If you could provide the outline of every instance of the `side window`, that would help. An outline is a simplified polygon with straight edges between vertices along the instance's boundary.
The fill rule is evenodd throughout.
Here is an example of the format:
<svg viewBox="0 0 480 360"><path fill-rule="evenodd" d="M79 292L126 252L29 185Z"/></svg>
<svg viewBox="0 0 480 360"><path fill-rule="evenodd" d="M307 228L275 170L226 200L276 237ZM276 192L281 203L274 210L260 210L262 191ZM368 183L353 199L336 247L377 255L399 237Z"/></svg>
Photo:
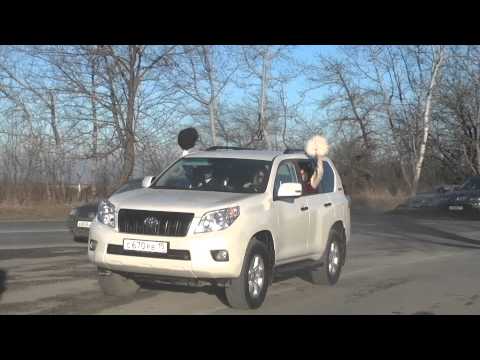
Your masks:
<svg viewBox="0 0 480 360"><path fill-rule="evenodd" d="M329 193L334 191L334 172L333 170L327 161L323 161L323 176L318 190L320 194L321 193Z"/></svg>
<svg viewBox="0 0 480 360"><path fill-rule="evenodd" d="M295 169L293 164L290 162L284 162L278 167L276 176L275 181L274 190L274 194L276 194L281 184L286 183L296 183L298 182Z"/></svg>

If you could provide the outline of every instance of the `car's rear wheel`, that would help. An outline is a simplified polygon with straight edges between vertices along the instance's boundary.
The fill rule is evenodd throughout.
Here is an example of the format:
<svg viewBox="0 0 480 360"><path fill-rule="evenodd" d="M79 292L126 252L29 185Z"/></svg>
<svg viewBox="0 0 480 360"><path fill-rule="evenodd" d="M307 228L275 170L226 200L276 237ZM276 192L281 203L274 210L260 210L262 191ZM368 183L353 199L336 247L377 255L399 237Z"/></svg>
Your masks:
<svg viewBox="0 0 480 360"><path fill-rule="evenodd" d="M337 229L332 229L330 232L325 255L325 261L323 265L310 271L310 276L312 283L322 285L334 285L338 282L343 265L345 261L345 244L341 233Z"/></svg>
<svg viewBox="0 0 480 360"><path fill-rule="evenodd" d="M107 272L102 270L98 272L98 281L101 288L104 294L112 296L121 297L126 297L133 296L140 288L139 284L135 281L117 273L113 272Z"/></svg>
<svg viewBox="0 0 480 360"><path fill-rule="evenodd" d="M267 248L262 242L254 239L243 265L242 271L239 278L231 280L231 284L225 288L225 293L228 303L232 308L245 309L254 309L260 307L264 301L266 295L271 274L270 267L269 256Z"/></svg>

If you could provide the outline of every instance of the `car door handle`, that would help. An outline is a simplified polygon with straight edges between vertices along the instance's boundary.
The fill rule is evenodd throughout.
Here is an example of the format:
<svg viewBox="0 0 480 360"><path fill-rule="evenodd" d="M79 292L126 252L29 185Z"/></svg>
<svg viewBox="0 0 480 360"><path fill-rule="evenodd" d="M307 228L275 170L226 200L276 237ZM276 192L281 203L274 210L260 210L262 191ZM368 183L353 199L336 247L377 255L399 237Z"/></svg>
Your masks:
<svg viewBox="0 0 480 360"><path fill-rule="evenodd" d="M331 203L326 203L325 202L324 207L329 207L333 204Z"/></svg>
<svg viewBox="0 0 480 360"><path fill-rule="evenodd" d="M303 206L302 208L301 206L301 211L305 211L308 210L308 206Z"/></svg>

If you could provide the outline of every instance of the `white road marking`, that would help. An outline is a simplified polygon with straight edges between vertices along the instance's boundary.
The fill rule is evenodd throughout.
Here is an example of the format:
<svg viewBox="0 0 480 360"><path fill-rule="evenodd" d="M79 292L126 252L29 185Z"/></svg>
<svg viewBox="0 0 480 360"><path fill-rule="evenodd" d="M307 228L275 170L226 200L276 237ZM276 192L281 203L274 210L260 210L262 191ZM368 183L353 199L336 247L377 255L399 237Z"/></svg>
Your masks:
<svg viewBox="0 0 480 360"><path fill-rule="evenodd" d="M30 302L30 303L61 295L73 295L91 291L98 290L98 284L97 280L87 279L79 279L81 280L76 280L50 283L41 285L36 285L23 289L8 291L3 294L2 302L0 304L0 310L2 305L17 303Z"/></svg>
<svg viewBox="0 0 480 360"><path fill-rule="evenodd" d="M53 219L49 218L43 219L42 218L32 219L24 220L26 219L4 219L0 220L0 224L9 223L40 223L38 222L46 223L44 222L56 223L65 222L65 218L61 218Z"/></svg>
<svg viewBox="0 0 480 360"><path fill-rule="evenodd" d="M20 229L16 230L0 230L0 234L7 234L26 233L41 233L60 232L68 232L71 230L65 229L37 229L23 230Z"/></svg>
<svg viewBox="0 0 480 360"><path fill-rule="evenodd" d="M36 245L0 245L0 250L14 250L35 249L51 248L66 247L85 248L86 251L87 249L87 244L78 244L65 242L59 243L49 243L44 245L40 244Z"/></svg>

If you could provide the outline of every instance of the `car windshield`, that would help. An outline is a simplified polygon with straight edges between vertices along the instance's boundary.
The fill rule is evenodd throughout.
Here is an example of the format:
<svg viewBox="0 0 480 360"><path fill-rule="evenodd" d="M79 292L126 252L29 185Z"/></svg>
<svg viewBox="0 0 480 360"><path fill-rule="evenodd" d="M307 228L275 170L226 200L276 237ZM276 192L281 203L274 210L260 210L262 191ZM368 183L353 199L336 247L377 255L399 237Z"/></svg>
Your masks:
<svg viewBox="0 0 480 360"><path fill-rule="evenodd" d="M461 188L461 190L480 190L480 177L473 177L471 178L470 178L465 182Z"/></svg>
<svg viewBox="0 0 480 360"><path fill-rule="evenodd" d="M267 161L244 159L220 158L182 158L174 164L154 182L151 188L192 190L207 191L241 193L262 193L266 190L271 168L271 162Z"/></svg>

